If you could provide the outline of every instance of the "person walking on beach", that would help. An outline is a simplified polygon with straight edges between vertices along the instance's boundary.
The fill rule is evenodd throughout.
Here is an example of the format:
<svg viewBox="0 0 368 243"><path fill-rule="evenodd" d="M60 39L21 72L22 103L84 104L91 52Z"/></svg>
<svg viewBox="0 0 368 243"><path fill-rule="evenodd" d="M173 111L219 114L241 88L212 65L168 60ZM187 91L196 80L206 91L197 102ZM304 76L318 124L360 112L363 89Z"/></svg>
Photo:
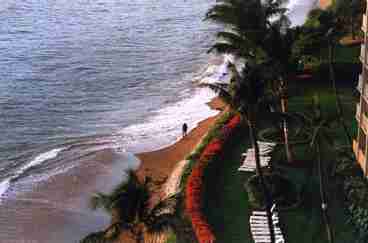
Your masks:
<svg viewBox="0 0 368 243"><path fill-rule="evenodd" d="M182 132L184 138L187 134L188 127L186 123L184 123L182 127Z"/></svg>

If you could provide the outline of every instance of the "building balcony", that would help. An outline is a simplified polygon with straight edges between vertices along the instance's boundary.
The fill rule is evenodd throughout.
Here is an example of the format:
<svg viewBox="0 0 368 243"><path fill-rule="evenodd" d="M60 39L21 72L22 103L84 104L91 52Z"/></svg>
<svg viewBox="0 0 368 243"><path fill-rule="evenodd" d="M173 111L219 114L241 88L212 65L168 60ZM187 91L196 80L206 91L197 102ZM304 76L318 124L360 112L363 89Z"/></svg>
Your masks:
<svg viewBox="0 0 368 243"><path fill-rule="evenodd" d="M362 75L360 73L358 83L357 87L356 87L359 92L362 93L362 89L363 79Z"/></svg>
<svg viewBox="0 0 368 243"><path fill-rule="evenodd" d="M368 118L363 112L362 114L360 110L360 106L358 103L357 106L356 114L355 116L358 123L358 125L367 135L368 133ZM360 119L361 117L359 116L362 116L362 119Z"/></svg>
<svg viewBox="0 0 368 243"><path fill-rule="evenodd" d="M363 151L360 149L356 140L353 140L353 150L357 161L363 171L364 175L366 175L366 169L365 171L366 165L366 159Z"/></svg>
<svg viewBox="0 0 368 243"><path fill-rule="evenodd" d="M367 17L364 13L362 19L362 24L361 28L363 32L367 32Z"/></svg>
<svg viewBox="0 0 368 243"><path fill-rule="evenodd" d="M365 57L365 46L363 43L361 46L360 56L360 60L363 64L364 63Z"/></svg>

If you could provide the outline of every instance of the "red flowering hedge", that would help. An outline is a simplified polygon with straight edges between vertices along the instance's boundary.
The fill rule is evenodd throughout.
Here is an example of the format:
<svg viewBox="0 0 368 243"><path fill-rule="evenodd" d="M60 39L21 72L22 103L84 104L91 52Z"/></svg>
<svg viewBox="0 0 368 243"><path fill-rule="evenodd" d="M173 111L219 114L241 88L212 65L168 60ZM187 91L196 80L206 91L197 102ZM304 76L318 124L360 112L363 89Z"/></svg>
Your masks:
<svg viewBox="0 0 368 243"><path fill-rule="evenodd" d="M186 214L190 217L194 231L199 243L211 243L215 241L215 237L212 231L210 225L206 221L201 211L202 200L203 182L203 176L204 170L208 164L214 157L216 155L220 153L224 144L226 141L234 131L235 128L239 125L241 120L239 115L236 115L228 121L222 128L220 131L219 138L213 138L205 148L201 154L198 161L194 166L187 180L187 183L185 189L185 210Z"/></svg>

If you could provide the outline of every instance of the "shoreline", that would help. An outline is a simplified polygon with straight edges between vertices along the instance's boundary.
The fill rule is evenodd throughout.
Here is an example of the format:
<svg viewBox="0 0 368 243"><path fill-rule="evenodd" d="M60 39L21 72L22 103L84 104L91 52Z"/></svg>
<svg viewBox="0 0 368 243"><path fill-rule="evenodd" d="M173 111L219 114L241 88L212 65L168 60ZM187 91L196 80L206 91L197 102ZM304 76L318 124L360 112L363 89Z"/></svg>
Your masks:
<svg viewBox="0 0 368 243"><path fill-rule="evenodd" d="M158 150L140 153L136 153L135 155L141 162L135 171L140 181L147 177L151 177L154 181L159 182L159 185L151 189L152 191L151 206L157 203L161 199L165 198L176 192L178 185L180 176L186 164L185 158L194 150L211 128L219 117L222 115L226 105L217 97L216 97L206 104L212 109L221 111L217 114L201 121L183 138L178 139L175 143ZM133 243L135 242L131 236L125 232L122 232L119 236L116 242L128 242ZM166 235L161 235L157 242L162 242L166 239Z"/></svg>
<svg viewBox="0 0 368 243"><path fill-rule="evenodd" d="M140 159L141 163L136 171L137 176L142 180L146 177L150 177L155 181L161 182L165 183L158 188L154 188L153 199L152 197L153 202L167 196L173 191L175 186L176 182L173 178L176 177L185 164L185 158L192 152L202 139L208 132L218 118L220 117L225 106L223 102L218 97L214 97L207 105L212 109L221 111L217 114L207 118L199 122L185 137L181 138L173 144L158 150L134 154Z"/></svg>

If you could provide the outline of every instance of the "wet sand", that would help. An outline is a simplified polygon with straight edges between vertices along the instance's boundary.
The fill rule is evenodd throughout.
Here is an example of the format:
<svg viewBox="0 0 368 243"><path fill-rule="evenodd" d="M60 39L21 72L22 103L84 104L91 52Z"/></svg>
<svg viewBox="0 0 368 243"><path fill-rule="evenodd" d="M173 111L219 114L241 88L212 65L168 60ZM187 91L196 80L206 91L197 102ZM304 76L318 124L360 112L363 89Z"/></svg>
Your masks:
<svg viewBox="0 0 368 243"><path fill-rule="evenodd" d="M185 165L185 159L195 148L199 144L201 140L207 133L215 122L217 118L221 117L222 112L212 117L210 117L202 121L184 137L172 145L162 149L150 152L140 153L135 155L142 161L136 172L139 178L142 180L146 177L150 177L155 181L166 182L158 188L154 188L155 192L152 199L152 203L156 203L160 198L164 198L175 192L181 172ZM218 98L215 98L207 104L213 109L220 110L220 111L224 110L225 106L223 102ZM133 243L135 242L127 232L123 232L116 241L116 243ZM162 234L156 242L164 242L166 237Z"/></svg>
<svg viewBox="0 0 368 243"><path fill-rule="evenodd" d="M162 149L150 152L140 153L136 155L141 161L141 163L137 171L137 175L142 179L147 176L148 176L157 181L166 181L174 170L177 164L190 154L210 129L220 115L220 113L212 117L206 119L202 121L184 137L172 145ZM215 98L207 104L213 109L219 110L223 110L224 106L223 102L219 98ZM166 196L160 191L157 196L161 197Z"/></svg>
<svg viewBox="0 0 368 243"><path fill-rule="evenodd" d="M43 243L54 243L77 242L82 238L92 232L103 230L110 224L111 220L110 216L101 210L94 211L88 206L91 195L96 192L109 192L124 179L124 171L129 167L136 170L138 175L141 179L149 175L156 181L165 181L174 172L179 176L181 163L187 155L191 153L219 116L219 114L201 122L184 137L171 146L155 151L137 154L142 163L131 155L117 153L110 149L102 150L79 159L76 167L65 171L39 183L23 182L15 183L16 191L22 191L1 200L0 213L0 243L20 242ZM167 194L167 189L170 185L164 184L154 195L153 202ZM73 151L67 151L59 155L74 162L76 158ZM217 98L208 104L214 109L219 109L224 106ZM178 182L174 177L172 184ZM126 237L123 242L129 242Z"/></svg>
<svg viewBox="0 0 368 243"><path fill-rule="evenodd" d="M74 168L70 169L63 173L57 174L46 180L38 183L24 182L22 181L14 183L17 193L1 200L0 205L0 243L22 242L37 243L55 243L78 242L82 238L92 232L103 230L110 222L110 216L101 210L94 211L90 208L89 203L91 196L96 192L107 192L112 190L116 184L120 183L124 177L124 172L129 165L132 168L137 168L139 161L131 155L121 154L116 154L110 148L90 155L80 160L80 164Z"/></svg>

